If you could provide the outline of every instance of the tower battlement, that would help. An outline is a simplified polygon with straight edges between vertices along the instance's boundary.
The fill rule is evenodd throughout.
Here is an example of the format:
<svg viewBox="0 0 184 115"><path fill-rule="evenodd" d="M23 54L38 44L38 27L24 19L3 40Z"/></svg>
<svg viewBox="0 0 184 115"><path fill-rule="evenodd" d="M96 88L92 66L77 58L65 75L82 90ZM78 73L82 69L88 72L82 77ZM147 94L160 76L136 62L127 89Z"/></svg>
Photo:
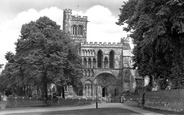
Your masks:
<svg viewBox="0 0 184 115"><path fill-rule="evenodd" d="M64 9L64 11L63 9L64 13L72 13L72 10L70 9Z"/></svg>

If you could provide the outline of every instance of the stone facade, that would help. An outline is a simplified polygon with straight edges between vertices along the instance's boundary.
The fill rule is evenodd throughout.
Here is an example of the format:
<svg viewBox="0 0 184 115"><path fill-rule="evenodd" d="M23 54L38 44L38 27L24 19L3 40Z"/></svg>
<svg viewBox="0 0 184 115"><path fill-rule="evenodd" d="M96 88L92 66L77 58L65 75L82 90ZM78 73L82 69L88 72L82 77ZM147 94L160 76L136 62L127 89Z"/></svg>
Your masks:
<svg viewBox="0 0 184 115"><path fill-rule="evenodd" d="M122 41L118 43L94 42L87 42L87 16L82 17L80 16L73 16L72 14L72 10L68 9L64 9L63 20L63 31L69 34L76 42L80 44L79 53L82 59L83 70L83 75L81 81L84 87L78 88L77 95L82 96L96 96L96 89L99 97L115 96L119 95L121 92L126 91L133 91L135 88L135 76L133 76L131 67L132 63L131 57L132 55L130 46L128 42L125 38L120 40Z"/></svg>

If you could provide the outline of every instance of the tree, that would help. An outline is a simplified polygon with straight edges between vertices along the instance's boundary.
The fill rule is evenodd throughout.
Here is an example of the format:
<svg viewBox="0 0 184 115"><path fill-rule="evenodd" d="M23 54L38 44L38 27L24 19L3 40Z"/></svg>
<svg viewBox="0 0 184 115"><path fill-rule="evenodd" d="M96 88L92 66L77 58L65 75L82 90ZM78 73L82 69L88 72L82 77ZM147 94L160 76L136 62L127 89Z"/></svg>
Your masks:
<svg viewBox="0 0 184 115"><path fill-rule="evenodd" d="M80 75L81 67L81 60L75 50L76 50L74 43L68 35L64 33L60 30L60 26L53 21L46 17L42 17L34 22L33 21L27 24L23 24L21 31L21 35L16 44L16 53L14 57L14 61L12 64L13 67L9 67L12 69L15 68L11 73L12 80L16 78L16 80L20 82L13 82L17 85L24 86L37 87L41 88L42 92L42 96L47 99L48 92L47 88L50 84L63 85L69 84L76 85L75 83L79 81L81 74ZM12 75L13 71L17 74ZM10 58L11 56L5 56ZM5 73L9 73L7 70Z"/></svg>
<svg viewBox="0 0 184 115"><path fill-rule="evenodd" d="M14 61L14 56L15 56L13 52L7 52L5 56L6 60L10 63L14 62L15 60Z"/></svg>
<svg viewBox="0 0 184 115"><path fill-rule="evenodd" d="M14 75L15 75L16 70L15 66L17 65L13 64L15 62L14 57L15 57L14 53L10 52L7 52L5 56L5 57L8 62L5 66L4 70L2 70L2 72L0 76L0 81L1 81L0 85L0 89L3 90L4 90L7 88L16 86L14 84L16 79Z"/></svg>
<svg viewBox="0 0 184 115"><path fill-rule="evenodd" d="M134 56L133 59L135 63L133 67L137 68L141 76L145 76L148 75L152 78L158 79L162 78L163 81L167 81L167 80L180 82L175 84L181 84L182 75L184 75L183 68L184 67L183 60L184 52L183 54L184 44L184 14L183 9L184 5L184 1L180 0L160 0L162 1L154 0L129 0L123 4L121 10L120 8L121 14L119 17L118 25L122 25L126 23L129 25L123 29L132 33L130 35L133 39L134 44L136 44L133 52Z"/></svg>

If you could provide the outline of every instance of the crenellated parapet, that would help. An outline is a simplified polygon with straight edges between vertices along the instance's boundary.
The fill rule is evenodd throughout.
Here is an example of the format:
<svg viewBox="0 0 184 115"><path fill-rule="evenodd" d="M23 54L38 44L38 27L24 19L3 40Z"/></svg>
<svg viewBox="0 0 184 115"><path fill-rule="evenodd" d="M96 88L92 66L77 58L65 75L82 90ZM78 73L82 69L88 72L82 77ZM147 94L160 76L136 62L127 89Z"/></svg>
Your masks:
<svg viewBox="0 0 184 115"><path fill-rule="evenodd" d="M83 21L88 22L88 20L87 16L78 16L72 15L72 19L70 20L75 21Z"/></svg>
<svg viewBox="0 0 184 115"><path fill-rule="evenodd" d="M122 47L123 45L123 43L117 42L85 42L80 44L84 47L110 47L108 48L113 47Z"/></svg>

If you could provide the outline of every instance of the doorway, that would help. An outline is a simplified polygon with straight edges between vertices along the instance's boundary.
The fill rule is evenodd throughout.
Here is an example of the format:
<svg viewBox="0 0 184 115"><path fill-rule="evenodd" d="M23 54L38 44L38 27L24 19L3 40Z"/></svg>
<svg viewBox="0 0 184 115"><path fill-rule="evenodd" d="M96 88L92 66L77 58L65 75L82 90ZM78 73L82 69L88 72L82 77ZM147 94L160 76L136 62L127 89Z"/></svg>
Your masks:
<svg viewBox="0 0 184 115"><path fill-rule="evenodd" d="M107 92L107 88L105 87L103 88L102 89L102 97L106 97Z"/></svg>

